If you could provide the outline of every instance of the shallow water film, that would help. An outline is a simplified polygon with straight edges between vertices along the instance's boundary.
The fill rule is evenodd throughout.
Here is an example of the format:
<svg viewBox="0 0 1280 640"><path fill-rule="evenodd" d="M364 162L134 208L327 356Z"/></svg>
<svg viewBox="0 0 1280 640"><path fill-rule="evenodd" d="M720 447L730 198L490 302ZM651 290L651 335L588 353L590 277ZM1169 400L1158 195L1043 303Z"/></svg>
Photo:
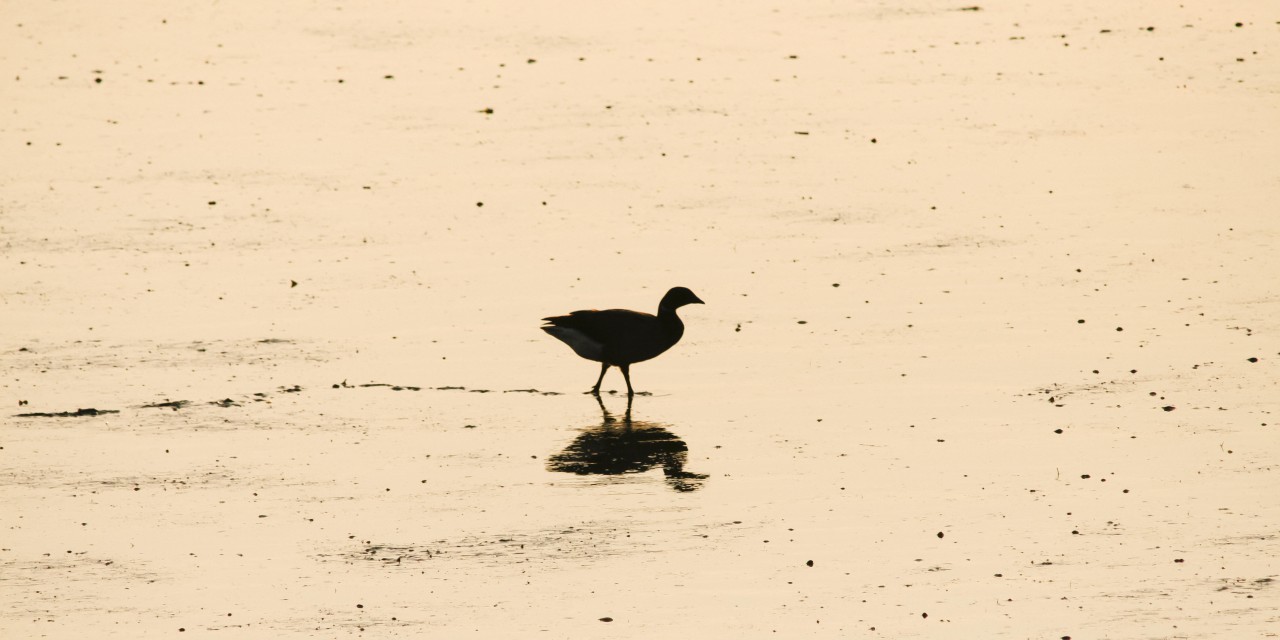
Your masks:
<svg viewBox="0 0 1280 640"><path fill-rule="evenodd" d="M0 149L0 638L1269 638L1280 630L1280 186L1279 9L1263 2L946 4L937 2L511 3L126 2L9 3L0 22ZM689 287L678 344L628 369L610 368L593 396L602 353L647 354L673 335L658 302L675 286ZM545 334L539 320L591 309L634 309L642 319Z"/></svg>

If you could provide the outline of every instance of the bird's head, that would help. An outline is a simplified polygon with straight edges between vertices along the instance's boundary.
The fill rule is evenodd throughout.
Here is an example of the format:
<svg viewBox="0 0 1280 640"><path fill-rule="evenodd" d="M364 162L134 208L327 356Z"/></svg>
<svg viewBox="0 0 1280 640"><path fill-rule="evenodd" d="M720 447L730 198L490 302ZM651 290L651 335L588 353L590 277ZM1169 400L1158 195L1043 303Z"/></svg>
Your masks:
<svg viewBox="0 0 1280 640"><path fill-rule="evenodd" d="M660 308L676 309L685 305L692 304L705 304L702 300L689 289L684 287L674 287L665 294L660 304Z"/></svg>

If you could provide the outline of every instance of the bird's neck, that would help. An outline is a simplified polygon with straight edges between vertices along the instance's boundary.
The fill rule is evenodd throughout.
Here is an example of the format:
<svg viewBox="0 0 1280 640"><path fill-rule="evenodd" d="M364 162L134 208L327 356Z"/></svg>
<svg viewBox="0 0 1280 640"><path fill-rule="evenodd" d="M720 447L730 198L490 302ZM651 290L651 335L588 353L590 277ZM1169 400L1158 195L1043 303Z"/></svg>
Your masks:
<svg viewBox="0 0 1280 640"><path fill-rule="evenodd" d="M658 319L665 332L677 339L683 334L683 324L678 316L674 307L669 307L665 305L660 305L657 316Z"/></svg>

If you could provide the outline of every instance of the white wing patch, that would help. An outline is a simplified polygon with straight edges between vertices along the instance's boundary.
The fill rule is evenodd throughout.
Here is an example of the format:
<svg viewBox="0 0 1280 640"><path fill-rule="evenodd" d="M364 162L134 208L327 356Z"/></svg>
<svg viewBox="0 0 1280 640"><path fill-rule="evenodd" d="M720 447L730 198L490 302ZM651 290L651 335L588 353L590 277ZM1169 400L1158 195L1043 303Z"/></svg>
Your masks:
<svg viewBox="0 0 1280 640"><path fill-rule="evenodd" d="M568 345L580 356L589 360L602 361L603 355L603 345L577 329L555 326L542 327L548 333Z"/></svg>

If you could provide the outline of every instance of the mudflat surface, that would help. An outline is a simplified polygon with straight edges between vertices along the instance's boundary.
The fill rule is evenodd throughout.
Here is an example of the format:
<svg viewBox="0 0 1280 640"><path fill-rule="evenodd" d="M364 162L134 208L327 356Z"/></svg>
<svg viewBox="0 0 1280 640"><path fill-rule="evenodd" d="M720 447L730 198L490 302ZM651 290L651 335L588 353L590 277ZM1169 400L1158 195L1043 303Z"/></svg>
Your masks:
<svg viewBox="0 0 1280 640"><path fill-rule="evenodd" d="M1280 217L1279 11L1265 3L751 3L321 3L9 3L0 29L0 149L0 633L4 638L343 637L458 638L1237 638L1274 637L1280 627ZM584 396L598 369L537 329L538 318L589 307L651 310L672 285L690 286L708 304L682 308L686 338L670 352L631 371L642 396Z"/></svg>

